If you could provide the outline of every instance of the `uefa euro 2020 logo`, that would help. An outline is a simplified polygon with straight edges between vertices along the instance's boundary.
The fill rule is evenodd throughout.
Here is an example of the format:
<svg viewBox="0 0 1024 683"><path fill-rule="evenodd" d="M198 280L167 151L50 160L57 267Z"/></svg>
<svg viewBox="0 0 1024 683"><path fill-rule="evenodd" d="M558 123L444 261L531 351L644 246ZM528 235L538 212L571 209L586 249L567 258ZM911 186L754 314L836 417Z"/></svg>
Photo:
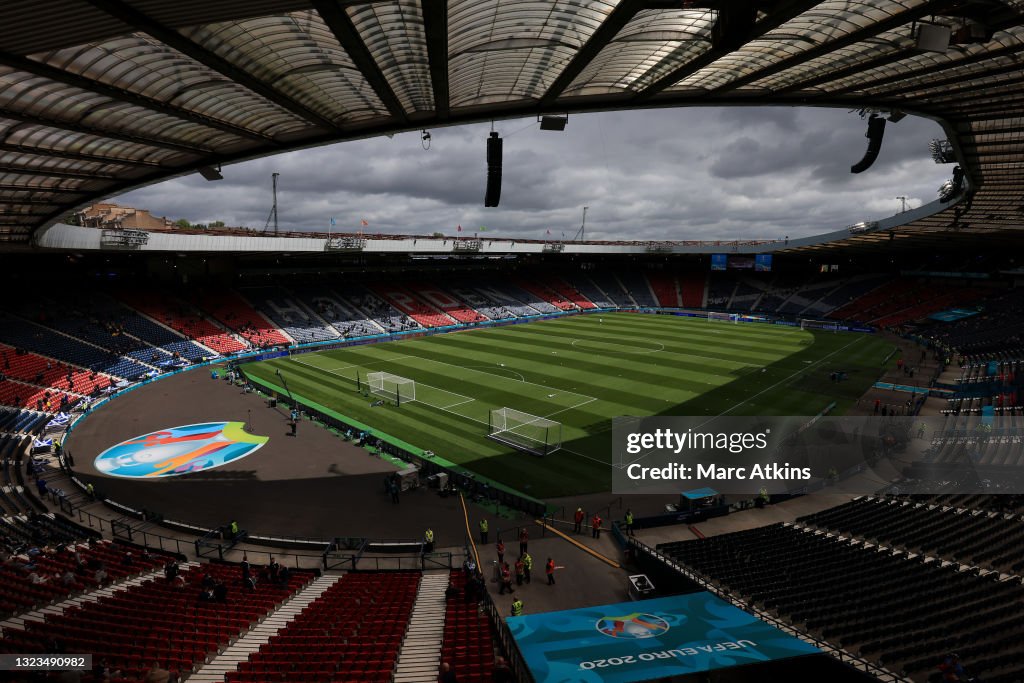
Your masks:
<svg viewBox="0 0 1024 683"><path fill-rule="evenodd" d="M155 478L173 476L203 471L237 460L250 454L264 445L269 437L245 433L243 422L215 422L173 427L130 439L106 450L95 459L95 467L102 473L113 476L135 478Z"/></svg>
<svg viewBox="0 0 1024 683"><path fill-rule="evenodd" d="M608 637L624 639L642 639L656 637L666 633L670 627L666 620L656 615L644 613L635 613L624 616L609 616L603 617L596 622L596 629Z"/></svg>

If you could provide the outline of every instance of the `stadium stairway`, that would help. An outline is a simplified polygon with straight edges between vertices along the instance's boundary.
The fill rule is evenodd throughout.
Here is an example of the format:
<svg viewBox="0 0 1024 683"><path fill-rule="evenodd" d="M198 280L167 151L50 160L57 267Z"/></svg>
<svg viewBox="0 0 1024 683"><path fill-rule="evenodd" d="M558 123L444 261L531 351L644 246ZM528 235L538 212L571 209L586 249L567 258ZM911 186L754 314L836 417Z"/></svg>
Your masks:
<svg viewBox="0 0 1024 683"><path fill-rule="evenodd" d="M188 678L189 683L223 683L227 673L235 671L240 663L248 661L249 655L260 651L260 646L269 643L271 638L283 630L309 605L340 579L339 575L324 575L314 580L261 622L201 667Z"/></svg>
<svg viewBox="0 0 1024 683"><path fill-rule="evenodd" d="M409 624L399 652L394 679L394 683L436 683L438 676L446 612L445 593L449 583L449 572L423 574L420 583Z"/></svg>

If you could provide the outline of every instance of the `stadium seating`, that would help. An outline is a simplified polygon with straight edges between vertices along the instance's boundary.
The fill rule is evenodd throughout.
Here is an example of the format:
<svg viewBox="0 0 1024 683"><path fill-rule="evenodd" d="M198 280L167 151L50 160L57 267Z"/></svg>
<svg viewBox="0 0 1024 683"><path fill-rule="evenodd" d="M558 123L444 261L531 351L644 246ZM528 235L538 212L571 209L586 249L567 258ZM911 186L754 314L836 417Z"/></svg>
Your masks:
<svg viewBox="0 0 1024 683"><path fill-rule="evenodd" d="M686 272L680 278L680 293L683 306L689 308L699 308L704 306L704 301L706 282L706 274L702 272Z"/></svg>
<svg viewBox="0 0 1024 683"><path fill-rule="evenodd" d="M202 305L201 309L207 312L221 324L236 332L248 341L250 345L259 348L283 345L287 345L291 342L283 333L233 291L227 290L218 290L213 292L192 292L193 300Z"/></svg>
<svg viewBox="0 0 1024 683"><path fill-rule="evenodd" d="M584 308L552 289L542 284L525 280L517 280L513 283L530 297L522 299L542 313L551 313L559 311L570 311ZM593 303L587 302L587 308L594 308Z"/></svg>
<svg viewBox="0 0 1024 683"><path fill-rule="evenodd" d="M184 359L193 362L209 355L208 351L181 336L174 331L107 297L97 295L90 298L90 314L116 326L125 333L132 336L153 347L157 347L171 356Z"/></svg>
<svg viewBox="0 0 1024 683"><path fill-rule="evenodd" d="M716 272L711 274L708 286L707 301L708 308L727 309L730 307L733 293L737 286L737 281L725 273L720 273Z"/></svg>
<svg viewBox="0 0 1024 683"><path fill-rule="evenodd" d="M491 624L488 618L481 614L476 601L468 602L462 599L467 577L465 570L454 570L450 576L450 584L458 590L458 595L447 599L444 632L442 644L441 661L448 663L457 674L459 682L476 683L489 683L494 680L494 643Z"/></svg>
<svg viewBox="0 0 1024 683"><path fill-rule="evenodd" d="M79 340L65 334L59 334L48 328L26 320L0 313L0 340L11 346L35 352L41 355L70 363L91 370L128 379L136 379L144 376L153 369L132 359L123 357L106 349Z"/></svg>
<svg viewBox="0 0 1024 683"><path fill-rule="evenodd" d="M1010 349L1024 349L1024 299L1018 289L1011 289L989 297L981 303L979 314L951 322L936 322L918 331L919 335L942 347L954 349L960 354L978 354L997 353Z"/></svg>
<svg viewBox="0 0 1024 683"><path fill-rule="evenodd" d="M246 346L229 334L201 316L193 309L182 302L157 292L121 291L118 295L121 300L133 308L174 329L186 337L219 354L228 354L244 350Z"/></svg>
<svg viewBox="0 0 1024 683"><path fill-rule="evenodd" d="M675 274L657 271L647 272L647 279L656 298L659 306L668 307L677 307L681 305L681 301L679 295L679 286L677 278Z"/></svg>
<svg viewBox="0 0 1024 683"><path fill-rule="evenodd" d="M306 287L294 291L302 299L303 303L323 319L344 338L351 338L375 335L384 333L385 329L381 324L369 318L350 303L329 290Z"/></svg>
<svg viewBox="0 0 1024 683"><path fill-rule="evenodd" d="M326 323L313 312L305 307L304 303L284 290L270 287L241 289L242 294L257 310L274 323L298 343L306 343L324 341L339 338L340 333Z"/></svg>
<svg viewBox="0 0 1024 683"><path fill-rule="evenodd" d="M596 308L599 306L582 293L574 286L559 278L549 278L540 282L541 285L551 290L558 296L563 298L572 304L580 310L587 310Z"/></svg>
<svg viewBox="0 0 1024 683"><path fill-rule="evenodd" d="M419 573L368 574L350 573L341 578L301 612L286 628L275 635L235 671L226 676L226 683L262 683L269 680L320 683L390 682L400 646L406 630L419 585Z"/></svg>
<svg viewBox="0 0 1024 683"><path fill-rule="evenodd" d="M389 285L379 284L370 287L376 294L388 301L391 305L410 317L424 327L429 328L456 325L456 320L443 313L417 298L409 291L397 285Z"/></svg>
<svg viewBox="0 0 1024 683"><path fill-rule="evenodd" d="M660 550L678 562L717 582L731 593L774 612L836 644L874 660L892 670L923 680L946 653L955 651L976 670L985 666L982 662L1018 652L1018 631L1024 627L1024 617L1017 606L1024 597L1021 581L1001 581L998 572L981 575L976 571L961 571L959 566L876 546L792 524L773 525L696 540L659 545Z"/></svg>
<svg viewBox="0 0 1024 683"><path fill-rule="evenodd" d="M387 332L398 332L422 327L418 322L379 296L364 288L357 286L335 287L332 293L336 295L342 303L347 305L360 315L366 316Z"/></svg>
<svg viewBox="0 0 1024 683"><path fill-rule="evenodd" d="M585 284L591 284L596 288L594 292L596 296L598 290L605 295L604 299L612 302L612 307L633 308L637 305L614 273L606 272L598 272L590 275ZM584 278L575 278L578 283L584 284Z"/></svg>
<svg viewBox="0 0 1024 683"><path fill-rule="evenodd" d="M543 312L552 312L558 310L552 305L542 301L525 291L506 282L469 281L447 287L451 292L493 320L533 316Z"/></svg>
<svg viewBox="0 0 1024 683"><path fill-rule="evenodd" d="M603 291L587 277L579 274L573 274L561 279L565 285L557 290L561 293L565 287L567 287L578 292L592 302L597 308L615 308L618 306L607 293Z"/></svg>
<svg viewBox="0 0 1024 683"><path fill-rule="evenodd" d="M111 380L108 376L97 373L91 373L69 365L53 361L29 352L20 353L13 347L0 344L0 374L27 383L64 392L72 392L80 395L91 396L111 385Z"/></svg>
<svg viewBox="0 0 1024 683"><path fill-rule="evenodd" d="M417 297L427 303L427 305L441 311L460 323L476 323L485 321L489 319L473 308L464 301L460 301L447 291L436 285L429 283L416 281L407 283L407 291L415 292Z"/></svg>
<svg viewBox="0 0 1024 683"><path fill-rule="evenodd" d="M308 573L294 572L286 589L261 581L254 592L243 591L239 584L239 568L228 565L197 565L184 568L176 581L169 582L160 577L81 605L66 608L61 614L48 614L44 622L28 621L20 628L6 628L0 641L0 653L52 653L55 640L66 652L90 652L96 661L104 660L110 668L120 670L124 681L140 681L151 666L158 662L174 673L188 673L199 662L225 645L311 578ZM200 602L198 598L204 572L228 586L226 602Z"/></svg>

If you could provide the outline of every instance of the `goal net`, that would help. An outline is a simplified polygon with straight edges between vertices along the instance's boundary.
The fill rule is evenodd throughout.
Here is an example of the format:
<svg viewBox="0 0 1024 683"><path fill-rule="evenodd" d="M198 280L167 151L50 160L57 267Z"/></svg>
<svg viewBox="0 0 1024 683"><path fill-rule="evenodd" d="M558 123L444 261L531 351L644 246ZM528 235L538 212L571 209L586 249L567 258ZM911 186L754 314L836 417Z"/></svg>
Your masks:
<svg viewBox="0 0 1024 683"><path fill-rule="evenodd" d="M562 425L558 422L506 407L498 409L492 409L489 414L488 437L499 442L536 455L546 455L560 449L562 444Z"/></svg>
<svg viewBox="0 0 1024 683"><path fill-rule="evenodd" d="M393 402L397 405L407 402L416 400L415 382L414 380L385 372L368 373L366 377L368 388L371 394Z"/></svg>
<svg viewBox="0 0 1024 683"><path fill-rule="evenodd" d="M730 322L736 324L738 324L740 318L740 314L730 313L725 313L709 311L708 314L708 322L713 321Z"/></svg>
<svg viewBox="0 0 1024 683"><path fill-rule="evenodd" d="M839 331L839 323L835 321L828 321L808 319L800 319L800 325L801 329L824 330L835 332Z"/></svg>

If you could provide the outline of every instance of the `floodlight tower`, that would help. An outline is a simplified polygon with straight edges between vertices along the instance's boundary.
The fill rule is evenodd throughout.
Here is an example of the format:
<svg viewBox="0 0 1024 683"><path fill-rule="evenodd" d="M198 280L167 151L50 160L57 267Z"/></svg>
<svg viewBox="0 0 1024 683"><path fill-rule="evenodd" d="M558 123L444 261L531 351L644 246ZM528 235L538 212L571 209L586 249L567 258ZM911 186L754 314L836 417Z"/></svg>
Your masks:
<svg viewBox="0 0 1024 683"><path fill-rule="evenodd" d="M269 227L271 220L273 220L274 230L274 234L277 235L279 230L278 221L277 179L281 175L277 172L272 173L273 203L269 216L265 224L264 232L266 232Z"/></svg>

